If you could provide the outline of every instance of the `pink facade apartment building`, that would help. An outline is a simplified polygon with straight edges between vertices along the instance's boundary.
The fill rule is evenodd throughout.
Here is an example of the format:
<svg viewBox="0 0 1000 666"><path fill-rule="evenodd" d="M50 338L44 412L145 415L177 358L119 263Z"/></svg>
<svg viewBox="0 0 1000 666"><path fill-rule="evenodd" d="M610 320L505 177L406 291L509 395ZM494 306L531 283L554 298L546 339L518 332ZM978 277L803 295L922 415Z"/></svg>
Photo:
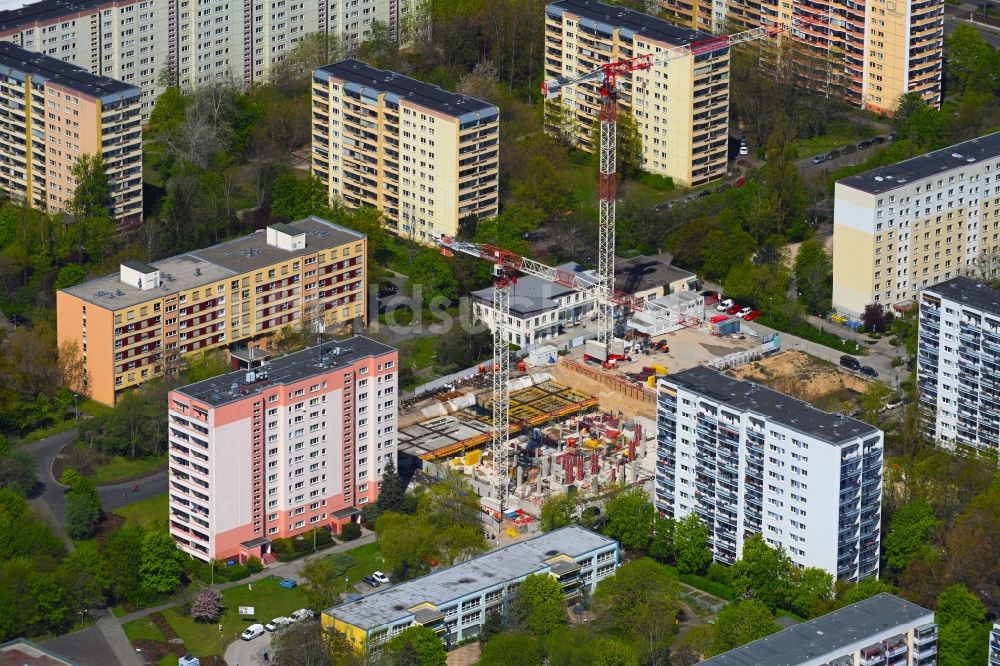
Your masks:
<svg viewBox="0 0 1000 666"><path fill-rule="evenodd" d="M338 528L359 517L362 505L376 501L383 467L397 456L398 360L397 350L364 336L324 344L268 361L259 349L233 351L234 372L172 390L169 395L169 497L170 531L181 550L203 560L267 558L272 539L294 537L317 527Z"/></svg>

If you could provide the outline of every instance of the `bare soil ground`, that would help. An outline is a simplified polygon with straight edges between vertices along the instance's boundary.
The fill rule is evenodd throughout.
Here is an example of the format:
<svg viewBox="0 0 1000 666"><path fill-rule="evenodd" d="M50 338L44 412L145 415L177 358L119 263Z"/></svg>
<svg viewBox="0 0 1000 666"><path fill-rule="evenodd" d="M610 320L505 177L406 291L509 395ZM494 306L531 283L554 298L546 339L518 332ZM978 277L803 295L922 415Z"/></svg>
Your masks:
<svg viewBox="0 0 1000 666"><path fill-rule="evenodd" d="M556 364L545 369L553 375L556 381L598 398L601 409L611 413L620 411L630 418L639 415L656 419L656 407L651 403L628 397L595 380L573 371L560 364Z"/></svg>
<svg viewBox="0 0 1000 666"><path fill-rule="evenodd" d="M742 379L748 379L827 409L837 408L830 402L852 402L851 397L866 392L869 385L864 380L842 371L838 366L798 351L789 351L731 370L730 374Z"/></svg>

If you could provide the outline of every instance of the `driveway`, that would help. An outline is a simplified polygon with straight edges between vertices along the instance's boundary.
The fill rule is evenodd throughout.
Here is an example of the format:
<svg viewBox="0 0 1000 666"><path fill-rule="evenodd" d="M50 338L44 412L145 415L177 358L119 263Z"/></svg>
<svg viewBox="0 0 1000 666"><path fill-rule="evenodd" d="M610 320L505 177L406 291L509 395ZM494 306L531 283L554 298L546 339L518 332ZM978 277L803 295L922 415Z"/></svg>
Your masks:
<svg viewBox="0 0 1000 666"><path fill-rule="evenodd" d="M255 666L266 663L263 657L265 652L271 657L271 633L266 631L264 635L250 641L236 640L227 647L224 654L225 661L228 666Z"/></svg>

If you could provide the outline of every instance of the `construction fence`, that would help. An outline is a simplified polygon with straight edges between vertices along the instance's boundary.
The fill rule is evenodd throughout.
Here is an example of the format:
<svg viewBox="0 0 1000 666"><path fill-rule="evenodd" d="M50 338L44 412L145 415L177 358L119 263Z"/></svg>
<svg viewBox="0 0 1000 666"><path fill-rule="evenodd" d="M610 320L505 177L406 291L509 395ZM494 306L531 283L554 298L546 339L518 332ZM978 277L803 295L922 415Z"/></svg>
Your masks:
<svg viewBox="0 0 1000 666"><path fill-rule="evenodd" d="M564 358L559 362L566 368L595 380L606 386L613 389L630 398L648 402L652 405L656 405L656 392L649 387L638 385L620 376L602 371L569 358Z"/></svg>

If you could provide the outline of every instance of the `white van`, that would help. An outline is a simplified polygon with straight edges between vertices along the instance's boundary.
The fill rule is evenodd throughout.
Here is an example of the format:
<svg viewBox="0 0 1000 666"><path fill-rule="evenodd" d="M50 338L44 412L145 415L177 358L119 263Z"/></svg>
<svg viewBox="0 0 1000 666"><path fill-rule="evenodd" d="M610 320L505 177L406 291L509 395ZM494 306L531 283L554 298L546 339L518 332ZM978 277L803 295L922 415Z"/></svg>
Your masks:
<svg viewBox="0 0 1000 666"><path fill-rule="evenodd" d="M253 624L246 628L244 632L240 636L243 641L248 641L258 637L265 633L265 629L263 625L259 624Z"/></svg>

